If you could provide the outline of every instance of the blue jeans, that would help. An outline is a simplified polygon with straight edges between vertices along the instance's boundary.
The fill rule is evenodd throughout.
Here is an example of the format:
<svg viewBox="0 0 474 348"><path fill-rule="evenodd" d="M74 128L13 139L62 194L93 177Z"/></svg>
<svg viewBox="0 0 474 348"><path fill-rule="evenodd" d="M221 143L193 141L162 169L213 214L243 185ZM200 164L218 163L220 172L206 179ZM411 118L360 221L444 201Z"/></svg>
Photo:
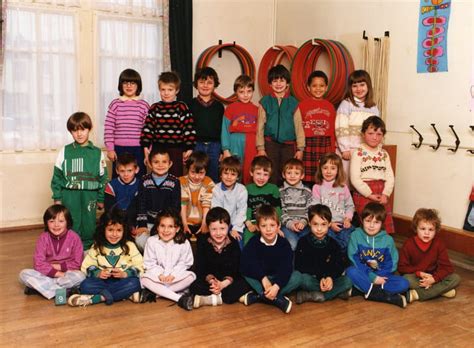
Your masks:
<svg viewBox="0 0 474 348"><path fill-rule="evenodd" d="M113 303L124 299L128 299L132 294L141 290L140 282L138 277L129 277L121 279L114 278L108 279L103 279L92 277L88 277L80 284L80 290L82 294L95 295L99 294L103 296L107 305L109 305Z"/></svg>
<svg viewBox="0 0 474 348"><path fill-rule="evenodd" d="M282 232L283 232L285 237L290 244L292 250L295 251L296 248L299 240L300 239L305 236L309 234L311 231L309 226L306 226L303 230L298 233L296 233L285 227L281 227Z"/></svg>
<svg viewBox="0 0 474 348"><path fill-rule="evenodd" d="M341 250L344 254L347 253L347 249L351 233L355 230L354 226L349 228L343 228L338 232L336 232L329 228L328 235L332 238L337 242L341 249Z"/></svg>
<svg viewBox="0 0 474 348"><path fill-rule="evenodd" d="M143 148L140 146L115 146L115 151L117 155L118 156L124 153L128 153L132 154L136 158L139 169L140 169L138 174L137 175L138 178L140 178L147 173L147 169L144 163L144 155ZM116 172L116 162L115 160L112 164L112 178L114 178L118 176Z"/></svg>
<svg viewBox="0 0 474 348"><path fill-rule="evenodd" d="M219 174L218 170L219 164L219 159L221 152L221 142L197 142L194 151L201 151L207 154L209 158L209 163L208 167L207 174L215 183L219 182Z"/></svg>

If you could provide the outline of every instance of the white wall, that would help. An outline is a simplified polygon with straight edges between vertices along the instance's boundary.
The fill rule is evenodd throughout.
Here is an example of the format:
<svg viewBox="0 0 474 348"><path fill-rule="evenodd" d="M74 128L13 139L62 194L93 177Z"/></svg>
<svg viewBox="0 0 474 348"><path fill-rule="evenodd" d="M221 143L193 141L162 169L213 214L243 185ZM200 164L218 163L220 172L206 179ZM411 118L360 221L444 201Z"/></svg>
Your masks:
<svg viewBox="0 0 474 348"><path fill-rule="evenodd" d="M356 68L362 66L363 30L373 36L382 36L386 30L390 32L391 47L389 81L388 112L386 116L388 132L385 143L398 145L398 155L395 194L395 213L411 217L418 207L432 207L440 210L444 224L461 229L468 204L468 197L474 177L474 156L467 154L466 150L460 150L455 154L448 152L446 147L442 147L436 152L424 146L417 151L410 146L413 137L409 125L414 124L423 134L426 140L431 142L435 139L430 128L430 123L435 123L447 145L454 145L454 139L447 125L453 124L461 139L461 145L474 147L473 133L468 126L474 124L472 113L469 109L472 59L474 5L470 0L452 1L452 6L448 34L448 72L432 74L416 74L419 0L392 1L374 0L370 1L342 0L277 0L277 44L293 43L298 45L311 38L335 39L346 45L353 56Z"/></svg>

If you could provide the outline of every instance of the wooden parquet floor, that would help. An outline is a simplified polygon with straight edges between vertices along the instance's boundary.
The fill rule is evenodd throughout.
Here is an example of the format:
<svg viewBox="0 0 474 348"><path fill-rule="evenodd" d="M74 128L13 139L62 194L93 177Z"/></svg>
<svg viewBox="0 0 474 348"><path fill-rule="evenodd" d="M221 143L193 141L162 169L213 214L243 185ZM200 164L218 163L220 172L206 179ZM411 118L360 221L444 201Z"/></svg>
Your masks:
<svg viewBox="0 0 474 348"><path fill-rule="evenodd" d="M453 299L442 298L422 303L417 302L404 309L389 305L365 301L362 297L354 297L346 301L338 299L324 303L294 304L292 312L287 316L274 307L258 304L248 307L238 304L199 308L190 312L186 312L165 299L158 299L156 303L136 304L126 301L108 306L102 304L80 308L72 308L68 306L55 306L53 301L49 301L39 296L23 296L23 287L18 280L20 269L32 267L32 256L38 231L0 233L0 261L1 265L0 292L0 346L5 347L131 347L178 347L199 346L214 347L231 346L236 347L259 346L274 347L303 346L362 347L371 346L398 347L474 347L474 272L457 269L462 278L457 297Z"/></svg>

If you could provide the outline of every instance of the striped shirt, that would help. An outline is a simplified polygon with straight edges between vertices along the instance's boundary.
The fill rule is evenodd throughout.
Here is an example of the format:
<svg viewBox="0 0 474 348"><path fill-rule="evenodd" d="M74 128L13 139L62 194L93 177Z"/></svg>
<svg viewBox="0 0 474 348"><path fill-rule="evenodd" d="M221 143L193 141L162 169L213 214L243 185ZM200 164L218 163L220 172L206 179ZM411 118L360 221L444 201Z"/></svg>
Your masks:
<svg viewBox="0 0 474 348"><path fill-rule="evenodd" d="M110 151L114 150L115 145L120 146L140 146L140 136L144 121L149 109L149 105L146 101L133 99L122 100L121 98L117 98L110 103L105 121L104 132L104 141L106 148Z"/></svg>

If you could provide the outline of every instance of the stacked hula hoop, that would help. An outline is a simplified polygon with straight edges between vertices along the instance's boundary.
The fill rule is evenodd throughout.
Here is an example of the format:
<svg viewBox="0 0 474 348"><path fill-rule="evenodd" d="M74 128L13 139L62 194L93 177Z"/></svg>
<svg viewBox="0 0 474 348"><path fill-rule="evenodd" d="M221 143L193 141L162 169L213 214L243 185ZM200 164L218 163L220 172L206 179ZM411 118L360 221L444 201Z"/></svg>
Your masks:
<svg viewBox="0 0 474 348"><path fill-rule="evenodd" d="M299 101L311 97L306 85L307 77L314 71L322 54L326 53L329 60L328 89L325 98L336 106L344 97L347 80L354 67L352 56L343 44L335 40L313 39L307 41L298 49L290 45L276 45L267 50L261 60L258 71L258 83L261 94L266 95L272 93L267 81L267 74L270 68L281 63L285 56L291 64L291 92ZM233 53L237 58L241 67L242 73L247 75L254 79L256 70L254 60L247 50L240 46L233 43L226 43L209 47L199 57L196 65L196 69L207 67L215 54L221 50L227 50ZM235 93L226 98L214 92L214 97L227 105L237 100Z"/></svg>

